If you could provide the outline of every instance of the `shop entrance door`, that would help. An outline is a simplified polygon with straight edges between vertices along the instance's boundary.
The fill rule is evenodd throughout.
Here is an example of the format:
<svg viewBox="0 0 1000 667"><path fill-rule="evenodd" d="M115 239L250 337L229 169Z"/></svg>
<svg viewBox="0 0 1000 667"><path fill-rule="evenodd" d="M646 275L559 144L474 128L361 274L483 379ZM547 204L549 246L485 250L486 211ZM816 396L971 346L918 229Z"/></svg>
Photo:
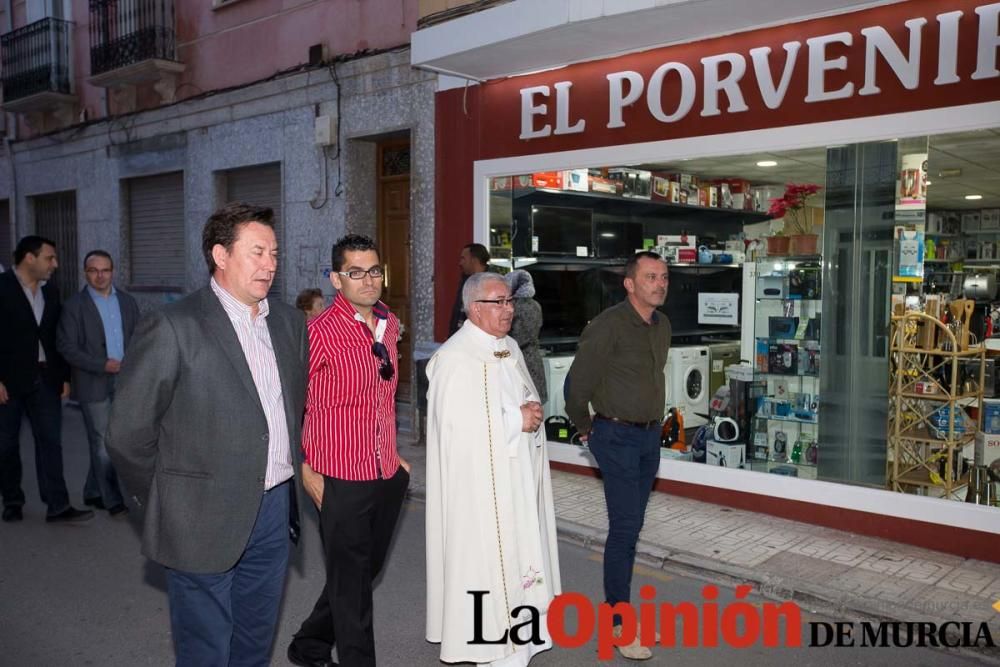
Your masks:
<svg viewBox="0 0 1000 667"><path fill-rule="evenodd" d="M410 333L410 312L411 308L410 285L410 252L411 248L410 199L410 145L408 140L391 140L378 143L377 226L377 242L382 254L385 276L383 299L399 319L402 326L402 333L399 345L399 385L397 396L405 401L410 397L412 360L412 337Z"/></svg>
<svg viewBox="0 0 1000 667"><path fill-rule="evenodd" d="M824 231L823 323L822 332L820 450L818 460L818 478L884 487L886 478L886 439L888 400L888 332L890 305L896 169L896 143L881 142L828 149L826 207Z"/></svg>

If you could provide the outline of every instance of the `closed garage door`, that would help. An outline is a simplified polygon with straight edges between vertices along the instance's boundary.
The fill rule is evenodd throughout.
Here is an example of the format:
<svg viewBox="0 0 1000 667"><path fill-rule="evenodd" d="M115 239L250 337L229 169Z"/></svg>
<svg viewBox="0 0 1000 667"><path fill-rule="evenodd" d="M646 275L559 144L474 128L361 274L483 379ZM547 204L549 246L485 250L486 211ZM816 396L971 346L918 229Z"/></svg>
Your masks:
<svg viewBox="0 0 1000 667"><path fill-rule="evenodd" d="M282 232L282 204L281 171L280 163L263 165L226 171L226 202L242 202L254 205L270 207L274 210L275 228L279 249L279 257L278 270L275 276L270 293L271 297L284 299L284 281L285 267L282 260L286 257Z"/></svg>
<svg viewBox="0 0 1000 667"><path fill-rule="evenodd" d="M182 290L184 285L185 267L184 205L183 172L178 172L147 177L129 179L127 183L129 203L129 226L131 281L132 286Z"/></svg>
<svg viewBox="0 0 1000 667"><path fill-rule="evenodd" d="M59 267L53 276L53 280L57 285L63 300L80 289L81 281L78 258L77 233L77 219L75 191L56 194L33 197L32 204L34 212L36 233L41 236L52 240L56 245Z"/></svg>

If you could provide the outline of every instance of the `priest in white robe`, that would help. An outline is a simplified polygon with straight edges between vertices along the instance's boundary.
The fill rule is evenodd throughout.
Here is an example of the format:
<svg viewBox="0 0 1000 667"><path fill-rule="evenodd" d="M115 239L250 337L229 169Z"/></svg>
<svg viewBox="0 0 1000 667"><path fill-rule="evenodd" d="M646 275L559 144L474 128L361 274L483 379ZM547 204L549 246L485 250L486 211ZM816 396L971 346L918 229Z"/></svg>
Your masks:
<svg viewBox="0 0 1000 667"><path fill-rule="evenodd" d="M469 662L507 667L527 665L533 655L552 646L546 625L548 605L561 589L551 481L538 395L516 341L507 336L514 312L506 282L498 274L482 273L470 276L462 293L467 319L462 328L441 347L427 365L429 378L426 498L427 600L427 641L441 644L440 659L444 662ZM523 608L512 618L511 610L531 606L538 614ZM469 643L478 638L498 643ZM486 591L475 596L469 591Z"/></svg>

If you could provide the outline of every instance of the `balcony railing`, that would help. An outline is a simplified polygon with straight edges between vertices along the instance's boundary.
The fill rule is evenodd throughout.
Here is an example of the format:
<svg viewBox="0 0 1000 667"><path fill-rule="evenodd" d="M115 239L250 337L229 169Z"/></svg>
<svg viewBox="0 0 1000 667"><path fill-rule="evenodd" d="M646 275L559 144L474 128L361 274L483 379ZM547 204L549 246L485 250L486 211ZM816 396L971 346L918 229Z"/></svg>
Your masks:
<svg viewBox="0 0 1000 667"><path fill-rule="evenodd" d="M22 98L41 93L58 93L67 95L71 93L70 66L70 22L53 18L45 18L12 31L0 37L0 54L2 58L2 79L5 104Z"/></svg>
<svg viewBox="0 0 1000 667"><path fill-rule="evenodd" d="M149 60L176 61L175 13L173 0L90 0L91 75L95 76Z"/></svg>

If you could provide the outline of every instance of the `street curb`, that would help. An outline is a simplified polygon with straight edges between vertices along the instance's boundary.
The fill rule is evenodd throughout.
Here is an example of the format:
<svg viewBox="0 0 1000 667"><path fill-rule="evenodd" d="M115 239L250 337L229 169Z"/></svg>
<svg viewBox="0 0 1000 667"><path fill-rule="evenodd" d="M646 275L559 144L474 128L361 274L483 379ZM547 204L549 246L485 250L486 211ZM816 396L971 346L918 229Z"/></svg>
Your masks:
<svg viewBox="0 0 1000 667"><path fill-rule="evenodd" d="M780 602L792 601L809 611L837 618L849 617L858 621L879 622L906 622L904 618L893 617L863 600L844 595L832 597L807 581L770 575L762 576L750 569L727 565L692 553L670 550L640 539L637 547L636 562L656 569L679 572L688 577L714 583L722 582L729 585L751 584L756 592L767 599ZM557 533L560 540L599 553L603 553L606 531L583 525L557 516ZM1000 652L987 648L978 649L939 647L927 647L938 651L1000 667ZM408 499L425 502L424 489L408 491Z"/></svg>

